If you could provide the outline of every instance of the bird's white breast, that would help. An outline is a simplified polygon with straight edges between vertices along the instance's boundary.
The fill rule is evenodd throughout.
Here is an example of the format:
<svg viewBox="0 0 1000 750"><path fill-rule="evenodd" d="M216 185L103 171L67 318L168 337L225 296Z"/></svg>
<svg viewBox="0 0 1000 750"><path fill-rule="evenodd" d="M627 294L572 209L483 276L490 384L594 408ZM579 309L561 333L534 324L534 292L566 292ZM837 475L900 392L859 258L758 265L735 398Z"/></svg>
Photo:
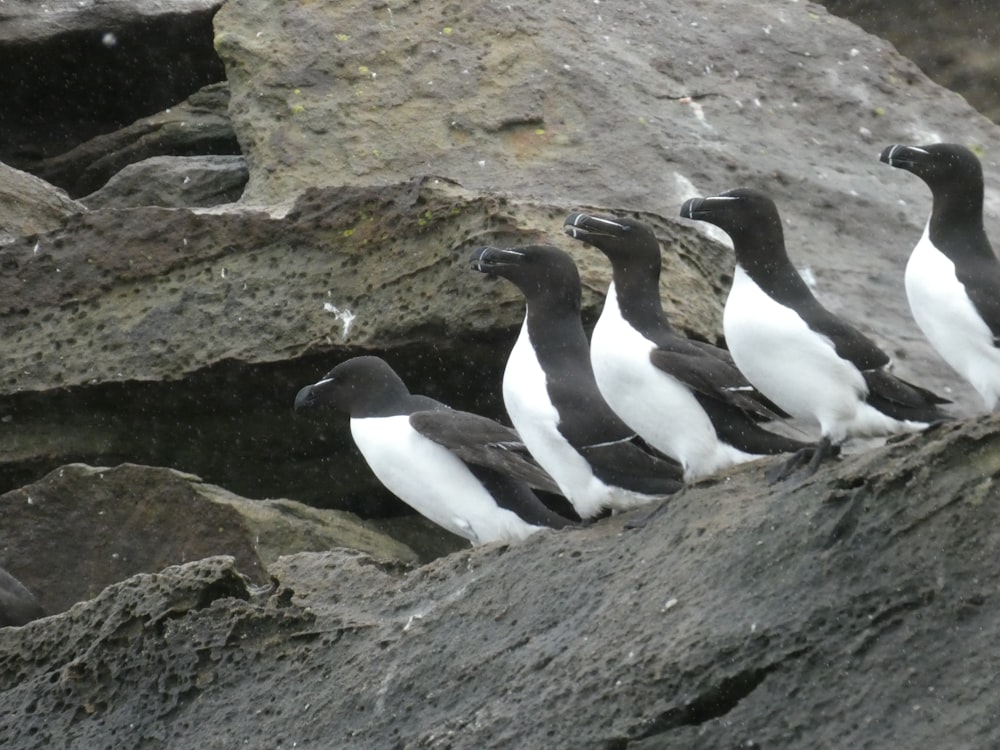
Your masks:
<svg viewBox="0 0 1000 750"><path fill-rule="evenodd" d="M596 380L602 394L614 412L652 446L675 459L683 466L687 480L707 475L748 455L720 444L714 426L687 386L653 365L649 355L657 346L628 323L622 316L615 286L612 282L601 316L592 334L590 354Z"/></svg>
<svg viewBox="0 0 1000 750"><path fill-rule="evenodd" d="M819 421L822 433L838 443L850 432L871 432L865 423L871 410L862 401L868 390L861 373L850 363L840 358L828 338L812 331L798 313L771 298L737 265L732 287L725 306L723 323L727 343L736 365L758 390L793 416Z"/></svg>
<svg viewBox="0 0 1000 750"><path fill-rule="evenodd" d="M954 263L936 248L929 239L929 224L911 254L905 270L905 288L912 314L919 327L938 354L975 388L990 411L996 407L1000 393L1000 351L994 345L991 331L979 315L956 275Z"/></svg>
<svg viewBox="0 0 1000 750"><path fill-rule="evenodd" d="M606 485L595 476L590 465L558 431L559 415L548 394L545 373L531 345L526 320L509 357L503 379L503 396L508 415L527 448L537 461L553 478L581 518L591 518L608 508L623 510L650 502L653 498Z"/></svg>
<svg viewBox="0 0 1000 750"><path fill-rule="evenodd" d="M460 459L444 447L426 438L411 428L408 415L377 418L351 419L350 423L353 439L375 475L394 494L434 523L476 544L522 539L540 528L526 523L513 512L499 507L493 498Z"/></svg>

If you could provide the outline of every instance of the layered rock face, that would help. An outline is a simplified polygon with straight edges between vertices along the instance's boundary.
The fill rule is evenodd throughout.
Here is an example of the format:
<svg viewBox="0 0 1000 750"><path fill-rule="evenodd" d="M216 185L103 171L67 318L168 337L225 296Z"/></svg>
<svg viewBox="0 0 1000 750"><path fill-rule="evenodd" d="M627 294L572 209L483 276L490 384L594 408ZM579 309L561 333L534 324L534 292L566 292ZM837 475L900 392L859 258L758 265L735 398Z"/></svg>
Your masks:
<svg viewBox="0 0 1000 750"><path fill-rule="evenodd" d="M0 743L6 748L135 746L630 747L994 746L992 532L998 425L923 341L906 308L901 272L931 205L924 185L877 162L882 145L945 139L975 147L987 173L987 229L999 237L1000 130L957 95L934 85L890 44L807 2L605 4L286 2L31 3L9 1L1 7L0 337L0 563L52 617L0 632ZM413 390L500 419L499 378L524 308L513 290L468 271L469 249L486 243L555 242L573 255L582 270L586 321L595 317L611 273L601 255L562 237L562 218L573 209L630 213L653 225L664 247L663 304L684 333L718 343L733 257L717 237L676 218L683 199L743 185L767 190L779 202L791 256L814 276L818 296L893 353L898 374L952 397L956 424L879 449L850 445L847 459L807 480L769 488L757 463L691 487L654 526L626 533L619 517L580 530L539 534L523 545L474 550L414 519L375 482L350 443L345 420L293 418L294 393L352 354L385 355ZM15 591L0 579L0 624Z"/></svg>

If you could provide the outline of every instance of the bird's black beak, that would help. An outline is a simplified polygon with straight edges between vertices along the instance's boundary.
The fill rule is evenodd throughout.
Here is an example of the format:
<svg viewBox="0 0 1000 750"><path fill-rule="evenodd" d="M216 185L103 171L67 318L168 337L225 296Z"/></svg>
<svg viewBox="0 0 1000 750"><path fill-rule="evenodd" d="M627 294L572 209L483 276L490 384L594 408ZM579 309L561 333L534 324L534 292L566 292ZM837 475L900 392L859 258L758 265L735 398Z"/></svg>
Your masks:
<svg viewBox="0 0 1000 750"><path fill-rule="evenodd" d="M324 378L316 383L304 387L297 393L294 404L294 411L299 412L313 408L323 403L325 392L333 381L331 378Z"/></svg>
<svg viewBox="0 0 1000 750"><path fill-rule="evenodd" d="M880 155L880 161L894 167L908 170L922 161L922 157L926 157L929 153L925 149L914 146L907 146L899 144L894 144L885 148Z"/></svg>
<svg viewBox="0 0 1000 750"><path fill-rule="evenodd" d="M680 216L687 219L700 220L708 216L711 212L707 202L711 199L698 197L685 201L680 210Z"/></svg>
<svg viewBox="0 0 1000 750"><path fill-rule="evenodd" d="M473 269L482 273L495 274L503 267L519 265L525 254L513 248L500 248L487 246L476 249L470 257L470 264Z"/></svg>
<svg viewBox="0 0 1000 750"><path fill-rule="evenodd" d="M572 238L586 242L598 237L615 237L628 231L629 227L613 219L577 212L569 215L564 222L564 232Z"/></svg>

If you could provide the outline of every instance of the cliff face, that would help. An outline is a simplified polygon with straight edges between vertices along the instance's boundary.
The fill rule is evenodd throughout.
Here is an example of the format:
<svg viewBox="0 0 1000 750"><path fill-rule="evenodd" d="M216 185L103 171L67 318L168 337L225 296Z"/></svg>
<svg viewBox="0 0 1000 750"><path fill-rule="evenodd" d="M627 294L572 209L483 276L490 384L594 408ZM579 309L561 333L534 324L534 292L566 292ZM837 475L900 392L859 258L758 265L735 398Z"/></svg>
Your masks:
<svg viewBox="0 0 1000 750"><path fill-rule="evenodd" d="M133 3L111 37L75 3L51 3L57 24L8 1L0 15L0 58L22 66L0 82L7 104L25 101L34 80L54 122L61 96L30 71L49 42L64 51L47 59L142 68L133 50L179 45L161 26L184 15L191 57L161 89L122 99L115 124L76 123L77 104L51 133L7 106L3 158L61 186L0 166L0 544L0 565L30 587L53 617L0 631L0 743L5 747L437 747L644 747L995 746L995 508L999 425L925 344L906 310L901 271L931 204L925 186L876 159L885 143L951 139L977 148L987 173L987 227L997 237L1000 130L882 41L806 2L674 3L569 8L555 3L285 2L231 0L220 9L213 2ZM647 529L623 531L624 518L474 551L405 518L350 447L346 424L292 418L294 393L345 357L371 351L387 357L411 387L457 406L500 417L499 377L523 308L513 291L467 270L468 249L487 242L554 241L580 263L587 320L597 312L610 275L603 258L561 235L562 217L575 208L631 212L653 225L664 246L663 301L675 325L700 339L720 340L721 305L733 267L728 249L676 215L684 198L742 185L769 191L781 207L791 256L815 276L818 296L893 353L899 375L952 397L956 423L873 451L859 446L808 481L768 486L754 464L693 486ZM89 81L120 93L140 86L128 77L78 76L74 95Z"/></svg>
<svg viewBox="0 0 1000 750"><path fill-rule="evenodd" d="M627 531L620 516L581 530L542 533L515 547L489 546L409 569L345 551L294 554L272 564L273 587L253 588L228 558L213 558L128 579L61 615L4 631L0 641L0 734L6 747L221 747L478 748L491 747L696 748L743 747L991 747L1000 742L994 681L999 637L996 508L1000 461L1000 420L953 425L845 460L808 481L767 488L758 464L691 488L645 529Z"/></svg>

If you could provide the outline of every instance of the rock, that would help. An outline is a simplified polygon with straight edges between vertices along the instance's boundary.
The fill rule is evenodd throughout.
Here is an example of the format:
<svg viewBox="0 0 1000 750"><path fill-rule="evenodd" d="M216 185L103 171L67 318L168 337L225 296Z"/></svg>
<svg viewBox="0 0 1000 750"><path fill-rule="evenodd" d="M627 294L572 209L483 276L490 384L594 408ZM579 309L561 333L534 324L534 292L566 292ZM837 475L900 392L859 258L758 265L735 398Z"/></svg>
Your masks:
<svg viewBox="0 0 1000 750"><path fill-rule="evenodd" d="M902 54L910 58L936 82L965 96L971 105L996 122L1000 122L1000 29L994 18L987 20L987 8L978 0L958 0L947 5L929 4L914 4L905 0L819 0L832 12L849 19L871 33L890 40Z"/></svg>
<svg viewBox="0 0 1000 750"><path fill-rule="evenodd" d="M66 152L33 164L32 171L53 183L65 188L72 196L80 197L98 190L115 175L129 166L157 156L189 157L207 155L238 155L240 151L227 114L229 91L225 82L204 87L184 101L163 111L140 119L114 132L97 136ZM190 203L179 202L155 205L211 205L207 203ZM117 205L153 205L134 201ZM115 185L107 185L108 191L115 195ZM105 206L99 198L91 207ZM228 191L232 191L234 180L230 177ZM247 176L241 175L241 183L245 183ZM141 201L144 192L135 197ZM120 180L129 179L126 173ZM235 192L233 200L240 196Z"/></svg>
<svg viewBox="0 0 1000 750"><path fill-rule="evenodd" d="M269 581L267 567L281 555L305 550L324 550L341 546L366 551L378 557L412 563L418 558L409 548L365 525L359 518L342 512L310 508L288 500L248 500L175 470L126 464L112 468L72 464L60 468L35 483L0 496L0 527L4 528L0 564L33 590L47 613L61 612L76 602L93 597L110 584L141 572L152 573L171 565L223 553L231 555L250 579L260 584Z"/></svg>
<svg viewBox="0 0 1000 750"><path fill-rule="evenodd" d="M523 312L523 302L509 285L493 283L468 269L467 258L473 244L547 237L572 253L582 266L588 314L595 313L609 275L599 256L559 233L564 213L558 206L471 193L443 180L427 179L375 188L349 187L309 190L282 219L247 209L206 212L153 208L90 212L70 221L58 231L0 248L0 334L10 347L0 366L0 417L13 429L0 431L0 489L11 489L67 462L169 464L249 497L286 497L371 515L399 505L381 490L351 446L346 421L316 423L293 417L292 406L298 388L319 378L350 351L392 349L414 391L436 396L456 407L499 415L499 368ZM647 215L674 251L666 260L670 283L664 287L677 326L712 340L720 327L723 247L698 248L699 236L691 229ZM145 439L137 439L136 424L142 424Z"/></svg>
<svg viewBox="0 0 1000 750"><path fill-rule="evenodd" d="M115 175L100 189L80 199L82 203L92 209L103 208L123 208L141 206L187 207L204 207L234 202L240 198L247 179L247 169L243 156L190 156L186 157L162 156L149 158L127 166Z"/></svg>
<svg viewBox="0 0 1000 750"><path fill-rule="evenodd" d="M93 3L83 3L78 0L47 0L43 7L29 0L5 0L0 19L0 43L7 45L20 45L46 42L69 33L80 32L90 34L102 33L112 28L137 24L148 24L158 19L165 18L176 21L185 14L215 12L221 4L220 0L111 0Z"/></svg>
<svg viewBox="0 0 1000 750"><path fill-rule="evenodd" d="M61 153L99 134L108 133L182 101L203 86L224 79L223 65L211 48L212 18L221 0L104 0L97 2L70 0L51 0L41 5L31 0L9 0L0 5L0 68L5 72L0 81L0 161L34 172L37 162ZM98 184L80 194L59 183L74 196L95 190Z"/></svg>
<svg viewBox="0 0 1000 750"><path fill-rule="evenodd" d="M243 201L250 205L284 205L308 185L381 184L417 174L443 175L472 190L536 197L569 210L581 204L631 207L674 219L684 198L741 185L763 188L774 196L785 220L789 249L798 264L810 267L824 303L863 325L895 357L902 376L934 388L951 387L952 374L928 346L910 318L900 280L906 256L925 224L930 199L924 189L883 168L876 155L884 144L946 137L972 145L984 154L986 173L1000 175L1000 131L957 96L934 85L889 45L813 4L757 2L687 6L653 1L608 13L597 6L586 14L554 2L377 5L359 1L309 4L289 19L278 12L278 0L231 0L215 17L216 47L226 66L232 93L230 113L251 173ZM1000 236L996 183L990 181L988 223L995 236ZM967 388L952 389L960 414L977 409Z"/></svg>
<svg viewBox="0 0 1000 750"><path fill-rule="evenodd" d="M1000 534L995 522L995 485L1000 479L1000 418L949 425L825 467L814 478L767 486L764 460L691 487L651 527L626 533L623 515L576 530L539 533L518 546L493 545L458 553L413 570L342 551L284 556L270 568L278 580L271 590L252 589L231 559L216 558L129 579L55 617L0 632L0 742L10 750L55 744L69 748L113 746L125 736L137 747L252 747L593 747L598 748L995 747L1000 741L994 683L997 661Z"/></svg>
<svg viewBox="0 0 1000 750"><path fill-rule="evenodd" d="M72 217L54 231L24 238L0 250L0 329L8 354L0 365L0 421L17 429L0 431L0 491L20 486L67 462L169 464L248 497L280 496L379 517L403 512L360 464L341 423L315 424L292 420L289 406L296 391L348 355L384 353L413 388L465 409L502 417L497 384L522 308L511 289L471 277L463 262L473 244L545 238L564 244L583 265L587 320L593 320L609 275L602 257L561 237L561 220L571 208L640 211L666 242L664 289L671 318L687 333L719 342L721 303L733 266L727 251L676 217L682 198L743 184L764 188L778 199L794 261L811 268L822 301L864 328L894 356L899 375L953 397L958 416L977 413L979 402L930 349L909 316L900 279L906 255L922 228L930 201L925 189L876 159L882 144L945 135L982 147L987 174L1000 175L1000 132L955 95L938 88L887 44L810 4L686 7L660 1L582 15L550 2L501 6L404 3L390 7L356 2L319 2L288 8L263 0L233 0L218 14L216 42L228 68L233 126L245 151L251 181L241 204L205 211L152 208L94 211ZM996 182L989 179L987 224L998 237ZM139 423L150 439L135 439Z"/></svg>
<svg viewBox="0 0 1000 750"><path fill-rule="evenodd" d="M19 581L2 568L0 568L0 628L10 626L19 626L38 618L44 616L44 612L34 595Z"/></svg>
<svg viewBox="0 0 1000 750"><path fill-rule="evenodd" d="M0 235L0 247L16 238L56 229L68 217L86 210L83 205L72 200L61 190L28 173L0 164Z"/></svg>

